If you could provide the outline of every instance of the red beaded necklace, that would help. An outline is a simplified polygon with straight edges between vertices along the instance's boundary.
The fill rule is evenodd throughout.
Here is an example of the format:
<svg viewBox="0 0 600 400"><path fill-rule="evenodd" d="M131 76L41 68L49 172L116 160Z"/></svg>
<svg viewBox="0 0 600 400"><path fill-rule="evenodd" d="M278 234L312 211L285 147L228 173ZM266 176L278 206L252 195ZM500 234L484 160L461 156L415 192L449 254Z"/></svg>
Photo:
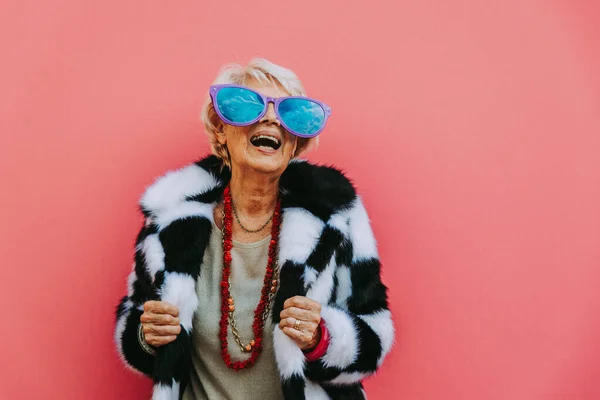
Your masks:
<svg viewBox="0 0 600 400"><path fill-rule="evenodd" d="M254 313L253 330L254 338L247 346L243 344L235 326L235 321L233 313L235 309L234 301L230 292L230 287L232 235L232 201L230 187L225 188L224 197L223 226L223 273L220 285L221 289L221 313L219 337L221 344L221 356L228 367L237 371L253 366L262 349L262 335L265 322L268 316L272 300L277 290L277 283L276 276L278 243L281 221L281 205L278 199L273 216L270 245L268 255L268 261L260 300ZM227 335L229 323L232 328L232 332L242 352L251 352L250 357L244 361L232 361L228 349L228 342Z"/></svg>

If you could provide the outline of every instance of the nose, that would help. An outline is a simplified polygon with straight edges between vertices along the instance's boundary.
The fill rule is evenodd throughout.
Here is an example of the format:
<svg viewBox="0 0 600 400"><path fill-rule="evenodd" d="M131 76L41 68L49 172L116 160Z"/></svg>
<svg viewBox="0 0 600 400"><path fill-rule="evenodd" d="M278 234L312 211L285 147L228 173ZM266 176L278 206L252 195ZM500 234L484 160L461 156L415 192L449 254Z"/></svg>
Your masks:
<svg viewBox="0 0 600 400"><path fill-rule="evenodd" d="M281 124L277 117L275 112L274 105L271 101L268 104L267 110L265 114L259 121L259 123L263 123L272 124L279 126L281 126Z"/></svg>

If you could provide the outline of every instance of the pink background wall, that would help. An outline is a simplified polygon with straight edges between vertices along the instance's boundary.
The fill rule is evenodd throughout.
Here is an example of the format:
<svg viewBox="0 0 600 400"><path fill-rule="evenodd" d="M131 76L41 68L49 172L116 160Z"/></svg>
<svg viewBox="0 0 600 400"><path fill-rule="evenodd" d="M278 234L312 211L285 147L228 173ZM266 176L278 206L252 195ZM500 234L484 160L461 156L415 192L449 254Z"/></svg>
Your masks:
<svg viewBox="0 0 600 400"><path fill-rule="evenodd" d="M140 224L135 202L143 189L157 175L191 161L207 152L207 142L197 117L206 89L223 63L259 55L295 69L312 95L330 103L335 113L312 160L342 166L364 194L379 243L397 327L397 344L378 376L366 383L371 399L599 399L600 390L600 8L598 1L507 0L503 1L352 1L254 2L29 0L5 2L1 15L0 134L0 234L2 313L0 320L0 399L147 399L150 382L126 371L117 359L112 341L113 308L124 291L134 238Z"/></svg>

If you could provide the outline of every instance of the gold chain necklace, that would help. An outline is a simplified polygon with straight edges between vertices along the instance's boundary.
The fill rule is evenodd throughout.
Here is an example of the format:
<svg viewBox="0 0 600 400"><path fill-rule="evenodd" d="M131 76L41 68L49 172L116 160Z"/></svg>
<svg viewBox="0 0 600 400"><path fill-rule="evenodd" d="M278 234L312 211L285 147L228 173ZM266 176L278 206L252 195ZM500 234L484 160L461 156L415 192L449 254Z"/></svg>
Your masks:
<svg viewBox="0 0 600 400"><path fill-rule="evenodd" d="M237 209L234 202L233 203L233 199L231 199L231 203L234 215L238 224L242 229L243 230L248 233L256 233L260 232L266 228L267 226L272 220L275 214L275 210L274 210L272 215L271 216L262 226L257 229L253 230L246 228L241 222L238 215Z"/></svg>

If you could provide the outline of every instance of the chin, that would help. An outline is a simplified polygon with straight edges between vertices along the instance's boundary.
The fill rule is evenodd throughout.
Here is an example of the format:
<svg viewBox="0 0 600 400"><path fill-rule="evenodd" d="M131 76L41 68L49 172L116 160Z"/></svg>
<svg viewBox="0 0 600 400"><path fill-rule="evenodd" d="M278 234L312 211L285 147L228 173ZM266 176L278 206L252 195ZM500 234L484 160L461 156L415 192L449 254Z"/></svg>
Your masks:
<svg viewBox="0 0 600 400"><path fill-rule="evenodd" d="M255 170L265 173L270 173L283 172L289 163L289 152L282 146L274 150L266 150L261 150L251 144L249 145L253 147L248 147L245 153L246 165ZM264 151L270 152L265 155Z"/></svg>
<svg viewBox="0 0 600 400"><path fill-rule="evenodd" d="M287 163L284 163L282 157L271 157L267 158L265 157L262 159L255 159L249 163L250 167L257 171L265 173L273 173L284 170L287 166Z"/></svg>
<svg viewBox="0 0 600 400"><path fill-rule="evenodd" d="M239 147L230 153L233 164L237 164L243 169L247 169L266 174L281 174L288 166L291 156L292 149L288 146L266 147L261 148L249 142L243 149Z"/></svg>

